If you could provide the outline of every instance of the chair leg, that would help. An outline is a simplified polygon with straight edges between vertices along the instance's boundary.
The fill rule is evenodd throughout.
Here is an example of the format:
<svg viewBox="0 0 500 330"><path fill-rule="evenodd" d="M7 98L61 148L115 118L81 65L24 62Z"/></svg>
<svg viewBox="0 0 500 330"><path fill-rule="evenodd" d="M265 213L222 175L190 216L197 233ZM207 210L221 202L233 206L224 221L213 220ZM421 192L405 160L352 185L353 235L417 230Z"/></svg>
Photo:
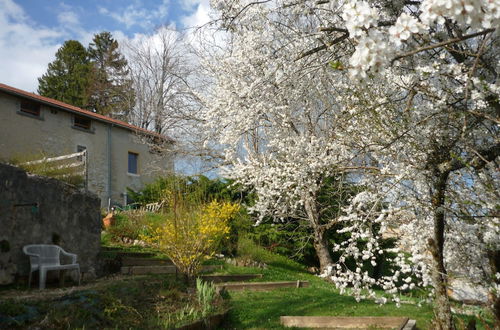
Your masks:
<svg viewBox="0 0 500 330"><path fill-rule="evenodd" d="M29 277L28 288L30 288L32 277L32 272L30 269Z"/></svg>
<svg viewBox="0 0 500 330"><path fill-rule="evenodd" d="M40 268L39 271L40 272L39 277L39 288L40 290L45 289L46 276L47 270L42 268Z"/></svg>
<svg viewBox="0 0 500 330"><path fill-rule="evenodd" d="M81 274L79 266L76 270L77 270L78 276L78 284L80 287L81 281Z"/></svg>

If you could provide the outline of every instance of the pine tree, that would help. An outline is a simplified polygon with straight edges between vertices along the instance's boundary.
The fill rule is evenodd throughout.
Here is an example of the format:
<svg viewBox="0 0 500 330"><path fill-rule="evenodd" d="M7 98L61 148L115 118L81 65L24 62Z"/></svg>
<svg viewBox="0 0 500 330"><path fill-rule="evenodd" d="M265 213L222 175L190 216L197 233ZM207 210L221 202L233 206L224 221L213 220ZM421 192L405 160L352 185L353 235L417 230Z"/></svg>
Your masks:
<svg viewBox="0 0 500 330"><path fill-rule="evenodd" d="M91 77L88 92L88 108L100 114L109 115L116 118L125 119L133 105L134 97L134 92L129 74L127 59L119 52L118 43L109 32L102 32L93 36L93 41L88 48L89 57L92 64Z"/></svg>
<svg viewBox="0 0 500 330"><path fill-rule="evenodd" d="M49 63L47 72L38 79L39 83L38 92L40 95L48 97L80 107L86 107L87 103L87 91L89 83L89 76L91 68L87 50L80 42L73 40L64 41L63 47L59 48L56 54L56 59L51 63Z"/></svg>

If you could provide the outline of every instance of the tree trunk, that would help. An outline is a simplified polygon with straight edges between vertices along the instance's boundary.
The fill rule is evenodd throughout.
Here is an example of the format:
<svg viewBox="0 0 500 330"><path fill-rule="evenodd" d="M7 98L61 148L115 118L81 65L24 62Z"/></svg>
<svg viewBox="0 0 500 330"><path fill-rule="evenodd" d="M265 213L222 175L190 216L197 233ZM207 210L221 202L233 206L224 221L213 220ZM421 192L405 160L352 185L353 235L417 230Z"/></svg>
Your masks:
<svg viewBox="0 0 500 330"><path fill-rule="evenodd" d="M320 263L320 268L322 272L327 269L327 267L332 265L333 263L330 253L330 248L329 250L328 244L325 233L320 229L313 228L314 232L314 240L313 245Z"/></svg>
<svg viewBox="0 0 500 330"><path fill-rule="evenodd" d="M433 257L434 263L432 273L432 279L434 283L435 292L434 311L434 326L436 330L452 330L454 328L449 299L447 292L447 274L444 263L445 220L444 206L447 180L450 172L443 173L436 171L434 186L434 190L432 194L432 202L434 221L434 233L433 238L430 238L428 243Z"/></svg>
<svg viewBox="0 0 500 330"><path fill-rule="evenodd" d="M500 292L490 292L490 304L492 307L492 312L494 316L494 330L500 330ZM490 264L492 275L493 276L500 272L500 250L492 251L488 251L488 256ZM493 282L500 286L500 278L495 278Z"/></svg>
<svg viewBox="0 0 500 330"><path fill-rule="evenodd" d="M316 200L314 195L309 195L306 199L305 204L305 208L311 228L313 229L313 233L314 237L313 244L320 264L320 268L321 272L325 271L327 267L333 264L328 245L325 229L319 222L319 214L317 208Z"/></svg>

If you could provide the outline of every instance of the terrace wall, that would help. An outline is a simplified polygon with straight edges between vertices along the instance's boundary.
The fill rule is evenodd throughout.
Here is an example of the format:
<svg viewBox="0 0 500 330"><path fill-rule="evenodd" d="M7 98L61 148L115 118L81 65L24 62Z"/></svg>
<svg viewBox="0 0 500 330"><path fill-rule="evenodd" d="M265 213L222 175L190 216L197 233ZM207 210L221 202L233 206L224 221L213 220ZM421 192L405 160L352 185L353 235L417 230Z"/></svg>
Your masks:
<svg viewBox="0 0 500 330"><path fill-rule="evenodd" d="M16 265L18 277L28 275L29 271L29 261L22 251L22 246L30 244L57 244L64 248L67 252L76 253L82 272L94 272L100 245L101 222L100 209L100 200L95 194L82 191L75 187L55 179L27 174L24 170L0 163L0 284L8 283L7 268L12 272L12 264ZM8 242L8 250L5 242Z"/></svg>

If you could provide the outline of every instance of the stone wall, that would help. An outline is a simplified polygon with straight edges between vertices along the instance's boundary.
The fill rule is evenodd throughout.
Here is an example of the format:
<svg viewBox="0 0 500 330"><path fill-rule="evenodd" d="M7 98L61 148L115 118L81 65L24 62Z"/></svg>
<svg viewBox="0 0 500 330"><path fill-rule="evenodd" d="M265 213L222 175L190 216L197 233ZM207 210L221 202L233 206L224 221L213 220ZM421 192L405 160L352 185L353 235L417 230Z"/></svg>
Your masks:
<svg viewBox="0 0 500 330"><path fill-rule="evenodd" d="M18 275L24 276L29 274L29 261L22 251L22 246L30 244L57 244L64 248L67 252L76 253L82 272L93 273L96 265L100 244L101 221L100 216L100 200L95 194L82 191L73 186L54 179L27 174L21 169L0 163L0 240L2 247L0 254L0 273L4 273L8 267L12 271L12 263L16 266ZM3 285L8 281L5 273L3 274Z"/></svg>

